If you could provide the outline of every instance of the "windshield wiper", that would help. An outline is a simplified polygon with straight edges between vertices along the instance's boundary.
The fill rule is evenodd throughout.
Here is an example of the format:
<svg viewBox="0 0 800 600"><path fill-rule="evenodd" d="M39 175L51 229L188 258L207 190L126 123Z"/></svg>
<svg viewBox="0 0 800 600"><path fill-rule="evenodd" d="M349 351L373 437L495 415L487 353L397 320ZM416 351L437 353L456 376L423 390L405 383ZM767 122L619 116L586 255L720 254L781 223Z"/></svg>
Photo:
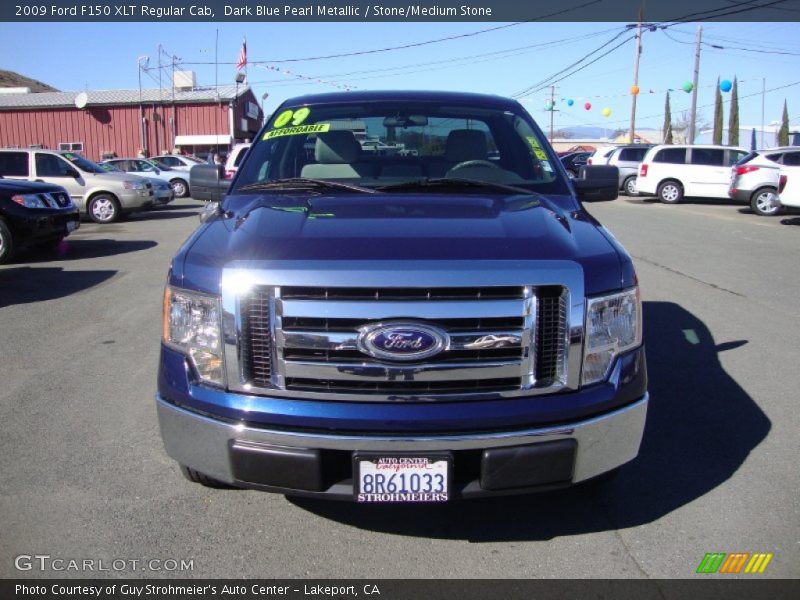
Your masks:
<svg viewBox="0 0 800 600"><path fill-rule="evenodd" d="M361 193L376 193L375 190L355 185L324 180L299 177L258 182L247 184L237 188L237 192L272 190L337 190Z"/></svg>
<svg viewBox="0 0 800 600"><path fill-rule="evenodd" d="M424 179L413 180L395 184L391 184L377 187L376 189L382 192L402 191L410 189L423 188L451 188L456 189L466 187L471 187L488 189L516 194L537 195L536 193L521 187L498 183L470 179L456 178L422 178Z"/></svg>

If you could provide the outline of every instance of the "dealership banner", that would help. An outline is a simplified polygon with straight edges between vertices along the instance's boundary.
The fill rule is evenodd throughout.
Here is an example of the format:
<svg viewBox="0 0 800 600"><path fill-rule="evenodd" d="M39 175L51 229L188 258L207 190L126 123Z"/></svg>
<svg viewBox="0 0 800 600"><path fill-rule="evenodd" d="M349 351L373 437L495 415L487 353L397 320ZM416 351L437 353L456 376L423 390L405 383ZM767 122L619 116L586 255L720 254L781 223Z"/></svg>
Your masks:
<svg viewBox="0 0 800 600"><path fill-rule="evenodd" d="M617 600L677 599L707 600L772 600L800 597L800 580L747 579L643 580L440 580L381 580L377 579L335 580L240 580L200 579L124 580L116 579L0 580L0 597L4 600L30 599L43 600L117 600L143 598L154 600L184 600L209 599L264 600L271 598L317 600L347 600L357 598L364 600L476 600L492 599L513 600L561 600L591 598L605 598Z"/></svg>
<svg viewBox="0 0 800 600"><path fill-rule="evenodd" d="M19 22L100 22L104 21L129 22L221 22L225 21L246 22L338 22L346 21L433 22L437 21L466 22L547 21L556 22L629 22L637 19L642 2L637 0L431 0L420 2L416 0L149 0L94 0L90 3L73 0L5 0L0 5L0 21ZM800 16L800 3L795 0L671 0L646 3L645 18L651 22L743 21L774 22L797 21Z"/></svg>

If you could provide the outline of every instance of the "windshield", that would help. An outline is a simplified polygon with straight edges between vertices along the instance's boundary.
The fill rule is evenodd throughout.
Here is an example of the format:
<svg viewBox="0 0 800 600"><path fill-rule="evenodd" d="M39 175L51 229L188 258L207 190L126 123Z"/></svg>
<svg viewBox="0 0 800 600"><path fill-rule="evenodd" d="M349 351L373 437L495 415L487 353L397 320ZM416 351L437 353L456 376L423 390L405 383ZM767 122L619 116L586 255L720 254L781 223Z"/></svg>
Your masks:
<svg viewBox="0 0 800 600"><path fill-rule="evenodd" d="M82 171L90 173L106 173L108 170L93 162L77 154L71 153L64 153L61 155Z"/></svg>
<svg viewBox="0 0 800 600"><path fill-rule="evenodd" d="M557 159L539 130L527 114L480 106L443 106L427 103L420 104L373 102L366 104L345 103L314 106L284 107L277 111L265 131L250 149L239 172L233 193L255 184L298 178L340 182L367 188L408 189L400 184L440 179L457 179L494 185L496 191L501 184L540 193L569 194L569 186L552 164ZM461 185L458 192L481 191L481 186L466 189Z"/></svg>

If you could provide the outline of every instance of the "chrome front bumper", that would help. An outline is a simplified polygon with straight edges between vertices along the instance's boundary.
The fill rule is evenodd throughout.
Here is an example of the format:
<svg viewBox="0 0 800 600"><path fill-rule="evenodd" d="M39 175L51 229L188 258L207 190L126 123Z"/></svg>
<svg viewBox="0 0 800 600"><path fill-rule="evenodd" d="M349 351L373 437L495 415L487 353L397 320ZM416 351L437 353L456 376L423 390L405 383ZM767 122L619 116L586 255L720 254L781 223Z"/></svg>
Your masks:
<svg viewBox="0 0 800 600"><path fill-rule="evenodd" d="M252 446L378 452L410 452L471 450L530 445L572 439L577 442L572 484L593 478L628 462L637 457L644 429L649 398L646 393L641 399L623 408L586 420L568 424L509 432L419 436L369 436L302 433L263 429L221 421L183 409L156 395L157 410L162 436L167 453L178 462L225 483L239 484L233 474L229 451L234 444L244 443ZM482 495L482 489L463 490L463 496ZM344 496L352 491L339 489L335 495Z"/></svg>

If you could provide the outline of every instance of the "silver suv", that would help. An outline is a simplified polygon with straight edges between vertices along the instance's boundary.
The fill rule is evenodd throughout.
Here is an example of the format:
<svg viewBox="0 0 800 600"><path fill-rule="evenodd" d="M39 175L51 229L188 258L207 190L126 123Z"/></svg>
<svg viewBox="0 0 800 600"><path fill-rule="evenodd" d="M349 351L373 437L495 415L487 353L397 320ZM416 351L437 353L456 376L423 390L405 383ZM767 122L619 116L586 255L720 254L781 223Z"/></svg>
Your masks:
<svg viewBox="0 0 800 600"><path fill-rule="evenodd" d="M623 191L626 195L637 195L636 183L639 166L642 162L647 152L653 145L643 144L633 144L621 146L613 151L605 164L617 166L619 173L619 189Z"/></svg>
<svg viewBox="0 0 800 600"><path fill-rule="evenodd" d="M140 177L124 173L108 172L98 165L75 153L44 150L14 149L0 149L0 173L4 178L46 182L64 187L80 211L97 223L109 223L120 219L124 214L150 208L154 203L153 189L151 184Z"/></svg>

